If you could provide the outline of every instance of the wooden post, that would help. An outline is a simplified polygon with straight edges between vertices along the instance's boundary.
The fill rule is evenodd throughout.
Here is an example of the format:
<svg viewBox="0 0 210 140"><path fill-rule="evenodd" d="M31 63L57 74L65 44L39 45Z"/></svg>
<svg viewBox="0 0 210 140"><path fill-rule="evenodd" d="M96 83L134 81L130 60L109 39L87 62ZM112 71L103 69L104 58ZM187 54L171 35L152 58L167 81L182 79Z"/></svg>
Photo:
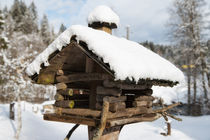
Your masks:
<svg viewBox="0 0 210 140"><path fill-rule="evenodd" d="M14 120L14 115L15 117L14 112L14 107L15 103L10 103L10 119L13 120Z"/></svg>
<svg viewBox="0 0 210 140"><path fill-rule="evenodd" d="M98 129L94 135L93 138L93 140L100 140L100 136L101 137L104 130L106 126L106 123L109 110L109 102L105 100L103 102L103 107L101 117L100 124L97 129Z"/></svg>

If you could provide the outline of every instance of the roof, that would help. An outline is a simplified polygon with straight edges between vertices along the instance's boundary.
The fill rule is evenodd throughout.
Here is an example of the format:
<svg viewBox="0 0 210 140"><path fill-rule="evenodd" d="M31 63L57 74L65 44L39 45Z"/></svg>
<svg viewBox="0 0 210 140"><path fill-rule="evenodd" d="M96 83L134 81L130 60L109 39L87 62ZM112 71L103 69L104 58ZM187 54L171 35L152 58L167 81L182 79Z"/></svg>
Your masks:
<svg viewBox="0 0 210 140"><path fill-rule="evenodd" d="M103 23L103 22L111 24L116 24L118 27L120 19L118 15L111 9L108 7L104 5L99 5L101 6L97 6L92 12L91 11L88 17L88 24L93 24L91 23L98 22Z"/></svg>
<svg viewBox="0 0 210 140"><path fill-rule="evenodd" d="M170 62L136 42L130 41L124 38L119 38L115 36L109 34L103 31L93 29L85 26L77 25L73 25L65 31L51 44L40 54L36 57L34 61L27 67L26 72L29 76L31 76L37 73L38 74L41 68L40 66L44 63L45 67L49 65L48 61L48 57L54 52L61 49L65 46L70 43L70 38L76 35L77 42L81 41L87 43L87 49L91 51L105 64L108 64L110 69L114 72L115 80L124 80L128 79L128 78L137 82L141 79L158 80L165 80L175 82L180 82L184 80L184 74L174 65Z"/></svg>

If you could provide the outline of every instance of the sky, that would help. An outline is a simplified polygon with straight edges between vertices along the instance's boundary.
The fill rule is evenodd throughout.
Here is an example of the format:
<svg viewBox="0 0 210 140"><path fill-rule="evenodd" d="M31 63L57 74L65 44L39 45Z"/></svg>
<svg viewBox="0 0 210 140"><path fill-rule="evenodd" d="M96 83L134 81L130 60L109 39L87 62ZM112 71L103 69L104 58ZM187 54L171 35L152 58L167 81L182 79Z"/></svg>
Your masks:
<svg viewBox="0 0 210 140"><path fill-rule="evenodd" d="M22 0L28 5L33 1L37 7L39 15L40 20L45 12L46 16L47 15L51 26L55 27L55 31L58 31L61 23L63 23L66 27L70 27L71 25L78 24L87 25L87 19L89 12L99 5L106 5L110 7L119 15L120 19L120 25L117 29L113 31L113 34L120 37L126 37L126 27L129 26L130 28L130 40L141 42L146 41L146 40L161 44L168 44L169 42L167 36L167 29L165 26L169 18L168 10L174 0ZM6 4L9 8L12 4L13 0L0 0L1 7L4 7ZM210 0L206 0L209 8L210 6Z"/></svg>

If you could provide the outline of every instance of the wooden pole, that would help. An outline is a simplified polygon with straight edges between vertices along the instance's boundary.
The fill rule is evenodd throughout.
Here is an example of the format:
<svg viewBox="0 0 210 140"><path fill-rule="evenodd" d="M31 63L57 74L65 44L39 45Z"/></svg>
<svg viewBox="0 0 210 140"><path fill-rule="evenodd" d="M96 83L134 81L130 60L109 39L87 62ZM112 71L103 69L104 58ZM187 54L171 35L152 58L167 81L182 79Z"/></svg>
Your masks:
<svg viewBox="0 0 210 140"><path fill-rule="evenodd" d="M109 110L109 102L106 100L104 100L103 105L102 113L99 127L96 129L98 129L94 135L93 138L93 140L100 140L100 136L101 137L104 130L106 126L106 123Z"/></svg>

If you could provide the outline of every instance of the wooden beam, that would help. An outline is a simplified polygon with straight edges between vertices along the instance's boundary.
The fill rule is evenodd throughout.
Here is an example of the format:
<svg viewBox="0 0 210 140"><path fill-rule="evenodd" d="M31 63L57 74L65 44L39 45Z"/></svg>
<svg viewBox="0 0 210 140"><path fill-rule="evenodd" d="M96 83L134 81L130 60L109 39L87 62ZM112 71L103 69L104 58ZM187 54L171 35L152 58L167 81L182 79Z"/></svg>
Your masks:
<svg viewBox="0 0 210 140"><path fill-rule="evenodd" d="M59 76L57 76L56 79L57 82L69 83L81 81L98 81L108 79L111 77L107 74L97 73L79 73L81 74L76 73L78 74L74 74Z"/></svg>
<svg viewBox="0 0 210 140"><path fill-rule="evenodd" d="M134 101L133 104L134 107L142 107L140 106L148 107L152 107L152 101Z"/></svg>
<svg viewBox="0 0 210 140"><path fill-rule="evenodd" d="M44 114L44 120L52 121L61 122L71 123L80 124L91 126L96 126L97 123L98 125L99 120L88 118L75 116L65 115L49 114Z"/></svg>
<svg viewBox="0 0 210 140"><path fill-rule="evenodd" d="M120 119L120 118L113 119L107 120L107 127L110 127L122 125L133 123L142 122L147 122L145 121L150 122L156 120L162 116L159 114L154 114L153 116L149 116L149 117L146 115L141 115L128 118L124 118L124 117ZM149 113L148 115L150 115Z"/></svg>
<svg viewBox="0 0 210 140"><path fill-rule="evenodd" d="M117 88L107 88L100 86L98 86L96 90L96 92L97 94L109 96L110 95L119 97L121 94L122 90Z"/></svg>
<svg viewBox="0 0 210 140"><path fill-rule="evenodd" d="M140 90L149 89L153 86L152 85L148 85L147 83L147 85L143 84L142 85L134 84L128 84L124 82L118 82L120 81L116 82L108 80L106 80L103 82L103 86L105 87L112 88L117 88L131 90L135 90L133 89Z"/></svg>
<svg viewBox="0 0 210 140"><path fill-rule="evenodd" d="M100 111L89 109L75 108L71 109L56 107L55 110L56 113L59 114L66 114L80 116L90 117L90 116L94 118L97 118L101 116L101 111Z"/></svg>
<svg viewBox="0 0 210 140"><path fill-rule="evenodd" d="M151 96L153 92L153 90L151 89L147 89L143 90L123 90L123 94L133 94L141 96L142 95Z"/></svg>
<svg viewBox="0 0 210 140"><path fill-rule="evenodd" d="M137 101L153 101L155 98L152 96L135 96L134 100Z"/></svg>

